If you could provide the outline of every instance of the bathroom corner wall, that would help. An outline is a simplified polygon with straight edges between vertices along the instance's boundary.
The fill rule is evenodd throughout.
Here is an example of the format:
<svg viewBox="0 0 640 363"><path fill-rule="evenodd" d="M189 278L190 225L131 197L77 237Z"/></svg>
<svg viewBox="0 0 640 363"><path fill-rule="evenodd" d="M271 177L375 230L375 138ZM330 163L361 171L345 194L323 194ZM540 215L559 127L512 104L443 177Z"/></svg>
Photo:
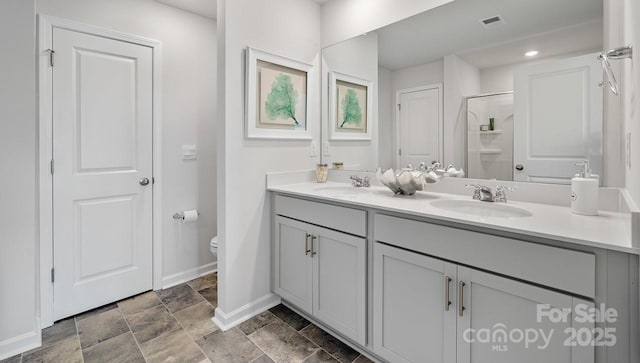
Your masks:
<svg viewBox="0 0 640 363"><path fill-rule="evenodd" d="M465 143L466 121L464 99L466 96L475 95L480 93L480 71L475 67L455 55L449 55L444 57L444 140L454 140L449 143L445 142L444 157L444 165L452 164L459 168L464 168L466 164Z"/></svg>
<svg viewBox="0 0 640 363"><path fill-rule="evenodd" d="M311 89L308 97L311 101L308 113L308 120L314 142L319 146L320 128L320 32L321 10L318 4L310 0L218 0L219 42L219 80L218 102L220 106L219 122L218 183L219 272L218 279L218 306L215 319L217 323L227 328L279 301L271 292L270 246L271 242L271 204L266 188L266 172L312 169L319 160L319 155L310 156L310 141L258 140L247 140L244 133L245 115L244 109L245 89L245 51L247 46L313 64L315 68L309 73Z"/></svg>
<svg viewBox="0 0 640 363"><path fill-rule="evenodd" d="M157 40L162 43L162 175L156 175L162 184L163 287L189 280L216 267L209 249L209 241L216 233L216 149L215 145L216 135L216 24L214 20L168 6L152 0L37 0L37 12ZM182 225L172 219L173 213L190 209L198 209L202 215L197 223ZM197 160L182 160L182 146L186 145L197 144L198 152Z"/></svg>
<svg viewBox="0 0 640 363"><path fill-rule="evenodd" d="M36 283L37 270L36 263L37 229L36 154L37 150L36 109L35 4L35 0L5 0L0 3L0 51L2 62L0 73L0 155L2 168L0 170L0 360L24 350L37 346L40 340Z"/></svg>
<svg viewBox="0 0 640 363"><path fill-rule="evenodd" d="M630 160L626 160L626 187L629 191L637 206L640 206L640 52L637 51L640 47L640 3L636 0L624 0L624 44L632 44L634 48L633 60L624 60L624 67L622 79L623 87L622 95L623 99L623 116L625 123L624 129L625 141L630 141L630 150L628 153L630 156ZM635 242L640 244L640 240Z"/></svg>

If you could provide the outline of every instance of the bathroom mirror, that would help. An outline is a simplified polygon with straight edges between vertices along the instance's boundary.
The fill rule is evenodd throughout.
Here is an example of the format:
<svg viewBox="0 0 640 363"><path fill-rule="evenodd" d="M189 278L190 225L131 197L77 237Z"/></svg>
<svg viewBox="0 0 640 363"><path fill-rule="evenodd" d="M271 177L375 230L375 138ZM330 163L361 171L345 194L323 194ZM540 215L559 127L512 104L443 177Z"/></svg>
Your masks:
<svg viewBox="0 0 640 363"><path fill-rule="evenodd" d="M613 142L619 130L619 101L606 93L602 87L603 73L597 56L607 45L604 35L603 0L456 0L445 5L323 49L322 54L322 158L325 163L343 162L346 169L398 168L437 161L463 168L469 178L567 184L578 170L574 163L588 159L594 172L605 181L619 179L619 142ZM361 137L365 130L370 131L370 137Z"/></svg>

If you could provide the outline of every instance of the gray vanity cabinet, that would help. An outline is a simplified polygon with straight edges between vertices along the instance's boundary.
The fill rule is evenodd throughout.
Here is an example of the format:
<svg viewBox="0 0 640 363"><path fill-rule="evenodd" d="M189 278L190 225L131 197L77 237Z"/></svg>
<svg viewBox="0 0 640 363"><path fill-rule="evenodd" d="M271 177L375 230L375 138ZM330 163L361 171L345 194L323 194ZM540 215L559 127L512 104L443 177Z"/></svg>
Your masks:
<svg viewBox="0 0 640 363"><path fill-rule="evenodd" d="M456 316L455 303L456 265L436 259L383 244L376 243L374 247L374 290L373 311L374 351L388 362L437 362L450 363L456 361Z"/></svg>
<svg viewBox="0 0 640 363"><path fill-rule="evenodd" d="M363 345L366 345L366 239L276 215L275 246L275 292L283 298L343 335Z"/></svg>
<svg viewBox="0 0 640 363"><path fill-rule="evenodd" d="M465 267L457 266L458 282L456 290L463 292L458 295L458 304L462 304L465 310L458 310L457 323L457 363L484 362L496 363L527 362L552 362L561 363L594 362L594 348L590 346L583 347L578 343L593 332L594 323L575 323L575 315L570 313L565 321L552 322L547 316L542 316L538 322L538 307L547 304L552 308L575 310L577 304L583 304L581 308L593 308L593 303L562 293ZM572 339L572 331L577 332L576 339ZM576 343L576 346L566 346L565 343ZM526 343L527 336L531 342ZM548 339L542 337L543 332Z"/></svg>
<svg viewBox="0 0 640 363"><path fill-rule="evenodd" d="M571 342L571 329L587 328L581 334L591 334L594 324L576 325L572 315L564 322L552 322L546 317L537 322L537 304L548 304L551 308L572 309L580 303L587 307L593 307L593 303L578 299L572 296L526 283L502 277L380 243L374 245L374 351L389 362L456 362L460 363L481 362L493 363L508 362L594 362L594 347L565 346L565 341ZM525 344L524 338L528 335L532 342ZM550 337L547 345L541 334Z"/></svg>

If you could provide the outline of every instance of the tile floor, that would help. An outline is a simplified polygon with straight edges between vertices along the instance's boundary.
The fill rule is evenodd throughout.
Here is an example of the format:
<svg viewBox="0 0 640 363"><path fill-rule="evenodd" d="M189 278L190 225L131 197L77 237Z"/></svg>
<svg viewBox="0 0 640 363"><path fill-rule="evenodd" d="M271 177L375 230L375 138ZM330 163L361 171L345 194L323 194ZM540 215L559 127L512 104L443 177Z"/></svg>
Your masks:
<svg viewBox="0 0 640 363"><path fill-rule="evenodd" d="M149 292L60 321L42 331L43 346L1 361L0 363L55 362L67 363L82 362L116 362L120 363L137 362L178 362L182 363L217 362L347 362L366 363L368 359L283 305L279 305L224 333L219 330L210 320L217 305L217 274L211 274L165 290Z"/></svg>

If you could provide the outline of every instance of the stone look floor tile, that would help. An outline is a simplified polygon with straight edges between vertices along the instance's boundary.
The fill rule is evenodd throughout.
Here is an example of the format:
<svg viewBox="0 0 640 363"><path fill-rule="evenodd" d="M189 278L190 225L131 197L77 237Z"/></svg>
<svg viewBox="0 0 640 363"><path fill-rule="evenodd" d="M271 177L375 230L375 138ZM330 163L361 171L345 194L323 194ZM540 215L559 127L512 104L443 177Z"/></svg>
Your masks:
<svg viewBox="0 0 640 363"><path fill-rule="evenodd" d="M158 305L158 306L127 316L128 323L139 344L142 344L180 327L176 320L167 310L164 305Z"/></svg>
<svg viewBox="0 0 640 363"><path fill-rule="evenodd" d="M161 300L172 313L174 313L201 302L205 300L205 299L188 285L186 284L182 284L171 288L159 291L157 293Z"/></svg>
<svg viewBox="0 0 640 363"><path fill-rule="evenodd" d="M167 362L194 363L198 363L206 359L203 353L188 334L182 329L178 329L142 344L141 348L148 363Z"/></svg>
<svg viewBox="0 0 640 363"><path fill-rule="evenodd" d="M85 363L100 363L107 362L130 363L141 363L145 362L143 355L137 345L131 331L102 342L82 351Z"/></svg>
<svg viewBox="0 0 640 363"><path fill-rule="evenodd" d="M303 336L290 326L280 321L272 323L248 336L252 341L270 357L277 362L301 362L319 349L316 345Z"/></svg>
<svg viewBox="0 0 640 363"><path fill-rule="evenodd" d="M325 351L321 349L316 352L312 355L306 359L305 358L304 363L329 363L338 362L338 360L337 360Z"/></svg>
<svg viewBox="0 0 640 363"><path fill-rule="evenodd" d="M277 306L270 309L271 312L280 319L298 331L304 328L310 324L310 322L300 315L295 312L284 305L281 304Z"/></svg>
<svg viewBox="0 0 640 363"><path fill-rule="evenodd" d="M28 363L35 362L51 362L80 363L84 362L78 338L75 336L59 342L52 345L50 345L31 353L25 353L22 358L22 362Z"/></svg>
<svg viewBox="0 0 640 363"><path fill-rule="evenodd" d="M0 359L0 363L20 363L22 355L20 354L14 356L1 360Z"/></svg>
<svg viewBox="0 0 640 363"><path fill-rule="evenodd" d="M129 328L124 318L118 309L113 309L93 315L77 322L79 336L82 349L86 349L94 345L129 331Z"/></svg>
<svg viewBox="0 0 640 363"><path fill-rule="evenodd" d="M198 291L207 288L217 288L217 274L215 273L213 274L209 274L190 281L187 283L193 290Z"/></svg>
<svg viewBox="0 0 640 363"><path fill-rule="evenodd" d="M259 357L249 363L274 363L274 361L269 357L265 354L264 354Z"/></svg>
<svg viewBox="0 0 640 363"><path fill-rule="evenodd" d="M375 363L364 355L360 355L357 359L352 362L355 363Z"/></svg>
<svg viewBox="0 0 640 363"><path fill-rule="evenodd" d="M94 309L80 314L75 316L76 321L84 320L85 319L94 315L98 314L117 308L117 303L113 303L100 307Z"/></svg>
<svg viewBox="0 0 640 363"><path fill-rule="evenodd" d="M361 354L326 332L315 325L311 324L299 332L304 336L308 338L316 344L325 350L339 361L344 363L353 361Z"/></svg>
<svg viewBox="0 0 640 363"><path fill-rule="evenodd" d="M217 326L211 320L214 314L214 308L207 302L202 302L182 310L174 314L176 318L189 334L195 339L197 339L218 330Z"/></svg>
<svg viewBox="0 0 640 363"><path fill-rule="evenodd" d="M217 288L215 287L208 287L210 288L205 288L198 291L199 294L202 295L215 309L218 305L217 304Z"/></svg>
<svg viewBox="0 0 640 363"><path fill-rule="evenodd" d="M156 293L152 291L129 298L119 302L118 306L120 310L125 316L137 313L150 308L157 306L161 304L161 302Z"/></svg>
<svg viewBox="0 0 640 363"><path fill-rule="evenodd" d="M244 363L249 362L263 355L263 352L238 329L234 328L226 332L217 331L197 340L196 342L207 356L212 362L239 363Z"/></svg>
<svg viewBox="0 0 640 363"><path fill-rule="evenodd" d="M53 326L46 328L42 331L42 347L46 347L69 338L77 336L76 323L73 318L68 318L61 321L55 323ZM41 349L42 348L37 348L33 350Z"/></svg>
<svg viewBox="0 0 640 363"><path fill-rule="evenodd" d="M247 335L249 335L258 330L268 325L277 320L277 318L270 311L266 311L240 324L238 327L241 331Z"/></svg>

